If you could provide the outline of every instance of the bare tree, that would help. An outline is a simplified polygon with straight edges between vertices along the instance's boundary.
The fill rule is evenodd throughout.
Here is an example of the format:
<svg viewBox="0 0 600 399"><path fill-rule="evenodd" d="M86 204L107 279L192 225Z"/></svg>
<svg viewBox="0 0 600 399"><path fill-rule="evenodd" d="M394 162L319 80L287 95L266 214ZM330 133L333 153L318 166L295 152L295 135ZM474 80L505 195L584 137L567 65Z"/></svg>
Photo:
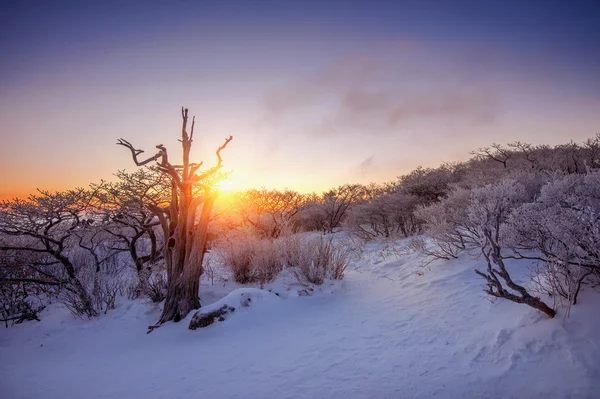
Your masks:
<svg viewBox="0 0 600 399"><path fill-rule="evenodd" d="M190 152L193 141L195 118L193 118L188 134L188 109L182 107L182 125L181 140L183 159L183 165L174 165L169 161L167 150L163 145L157 145L158 153L144 160L138 158L143 152L124 139L119 139L118 144L130 149L135 165L142 166L157 160L157 168L171 180L171 198L168 207L152 206L150 208L160 222L166 242L163 252L166 264L168 289L165 304L158 325L172 320L176 322L185 317L191 310L200 308L200 302L198 293L208 227L216 195L213 190L214 176L222 167L221 152L234 137L230 136L216 151L217 164L211 168L204 171L199 171L203 163L190 163ZM198 216L198 211L201 206L201 210Z"/></svg>
<svg viewBox="0 0 600 399"><path fill-rule="evenodd" d="M487 147L480 148L470 153L476 156L483 159L488 158L502 164L504 168L507 168L507 162L514 154L513 152L505 148L501 145L494 142L491 146Z"/></svg>
<svg viewBox="0 0 600 399"><path fill-rule="evenodd" d="M588 138L583 144L583 150L587 153L587 157L586 157L589 162L588 167L591 168L596 168L600 166L600 133L596 133L595 138Z"/></svg>
<svg viewBox="0 0 600 399"><path fill-rule="evenodd" d="M151 265L162 259L164 240L160 231L160 221L150 209L168 204L170 198L169 179L161 172L153 168L141 168L132 173L120 171L115 175L120 179L116 182L104 184L100 190L102 198L101 210L103 223L99 227L111 236L112 249L127 252L135 266L139 282L137 294L151 295L149 279L152 272Z"/></svg>
<svg viewBox="0 0 600 399"><path fill-rule="evenodd" d="M467 210L468 214L468 223L471 227L473 234L471 238L473 242L477 242L478 246L486 261L487 267L484 272L475 269L475 273L485 279L486 283L485 292L489 295L510 300L517 303L526 304L553 318L556 314L555 310L546 305L541 299L530 294L525 287L516 283L512 278L503 261L507 258L503 253L503 247L507 239L507 221L512 211L527 200L527 196L523 186L513 181L505 181L495 185L490 185L485 187L473 189Z"/></svg>
<svg viewBox="0 0 600 399"><path fill-rule="evenodd" d="M348 217L344 224L353 233L364 239L370 239L380 236L388 238L397 235L408 236L415 233L418 229L418 223L414 214L419 198L413 195L407 194L401 191L389 193L383 190L383 193L373 198L369 201L356 205L348 211Z"/></svg>
<svg viewBox="0 0 600 399"><path fill-rule="evenodd" d="M322 199L323 212L326 220L325 227L328 233L332 233L335 228L339 227L346 216L349 208L362 200L365 193L365 186L358 184L348 184L346 185L342 185L323 194Z"/></svg>
<svg viewBox="0 0 600 399"><path fill-rule="evenodd" d="M1 202L0 207L0 232L3 236L0 245L0 251L19 251L41 255L34 260L20 265L27 270L26 277L10 280L14 282L23 282L46 285L59 286L72 298L69 304L74 314L95 317L97 313L89 294L77 275L76 266L68 255L69 248L77 238L77 233L94 221L87 216L97 198L97 192L83 189L76 189L63 192L53 193L42 191L37 195L32 195L26 200L17 199Z"/></svg>
<svg viewBox="0 0 600 399"><path fill-rule="evenodd" d="M260 235L271 238L275 238L287 231L293 233L296 229L295 221L294 219L300 210L305 200L305 196L295 191L289 190L268 190L263 188L262 190L249 190L245 192L243 202L244 200L243 215L244 221L258 231Z"/></svg>
<svg viewBox="0 0 600 399"><path fill-rule="evenodd" d="M0 321L4 322L6 327L9 327L9 322L13 325L28 320L39 320L38 313L44 309L44 300L57 286L40 274L23 266L23 265L41 262L43 255L21 251L0 251Z"/></svg>
<svg viewBox="0 0 600 399"><path fill-rule="evenodd" d="M526 204L515 211L511 217L512 233L512 246L516 257L542 261L541 271L545 276L546 291L553 295L559 295L575 305L582 285L596 281L600 276L600 172L595 171L585 175L571 174L557 178L543 187L540 194L534 203Z"/></svg>
<svg viewBox="0 0 600 399"><path fill-rule="evenodd" d="M447 163L435 169L419 167L407 174L398 178L397 188L401 191L419 198L420 204L427 205L439 201L447 196L450 190L450 185L458 181L464 172L464 165L459 163L455 164L449 164Z"/></svg>
<svg viewBox="0 0 600 399"><path fill-rule="evenodd" d="M507 144L509 148L510 147L521 152L526 161L531 165L531 169L535 169L538 165L538 161L535 147L528 143L524 143L519 141L515 141L517 142Z"/></svg>

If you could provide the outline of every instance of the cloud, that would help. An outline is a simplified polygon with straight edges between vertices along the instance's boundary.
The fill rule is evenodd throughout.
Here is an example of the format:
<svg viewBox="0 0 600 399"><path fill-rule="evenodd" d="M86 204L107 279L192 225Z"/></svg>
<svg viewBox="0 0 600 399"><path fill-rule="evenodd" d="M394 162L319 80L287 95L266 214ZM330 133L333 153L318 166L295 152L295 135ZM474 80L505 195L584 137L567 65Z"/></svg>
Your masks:
<svg viewBox="0 0 600 399"><path fill-rule="evenodd" d="M479 64L468 63L473 57L446 57L441 54L428 53L415 43L398 41L379 46L375 51L350 54L330 62L323 68L308 76L304 76L289 84L273 88L265 93L263 122L276 126L286 125L299 126L309 135L326 136L351 132L387 134L400 128L422 123L459 123L463 125L493 122L500 112L499 90L484 74Z"/></svg>

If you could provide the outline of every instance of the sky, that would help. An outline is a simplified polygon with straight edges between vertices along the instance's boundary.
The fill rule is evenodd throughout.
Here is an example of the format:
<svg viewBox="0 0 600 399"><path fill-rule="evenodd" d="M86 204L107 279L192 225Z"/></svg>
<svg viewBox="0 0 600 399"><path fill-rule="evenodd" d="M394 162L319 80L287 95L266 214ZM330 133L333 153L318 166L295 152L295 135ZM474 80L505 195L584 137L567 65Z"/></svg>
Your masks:
<svg viewBox="0 0 600 399"><path fill-rule="evenodd" d="M443 162L468 159L472 150L496 142L504 144L515 141L552 144L583 140L600 132L600 1L586 0L460 0L330 1L326 0L115 1L4 1L0 5L0 132L3 154L0 158L0 198L24 196L38 189L61 190L113 178L114 171L136 169L127 150L114 144L121 136L151 155L155 144L165 144L172 159L178 156L182 105L197 119L192 159L210 165L216 161L214 152L229 134L235 138L223 153L224 170L231 171L232 188L291 188L302 192L319 191L345 183L390 181L420 165L433 168Z"/></svg>

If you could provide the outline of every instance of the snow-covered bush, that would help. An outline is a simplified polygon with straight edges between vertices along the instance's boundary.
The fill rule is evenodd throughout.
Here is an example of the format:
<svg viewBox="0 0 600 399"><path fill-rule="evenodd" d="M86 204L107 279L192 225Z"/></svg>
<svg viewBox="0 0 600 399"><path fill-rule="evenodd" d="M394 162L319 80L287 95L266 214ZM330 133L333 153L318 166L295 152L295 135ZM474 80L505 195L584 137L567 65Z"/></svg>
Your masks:
<svg viewBox="0 0 600 399"><path fill-rule="evenodd" d="M41 272L24 268L22 264L29 264L42 263L46 255L42 254L14 250L10 251L0 251L0 321L4 322L6 327L28 320L38 320L38 314L46 305L59 286L49 281ZM0 239L0 245L7 242Z"/></svg>
<svg viewBox="0 0 600 399"><path fill-rule="evenodd" d="M512 211L531 199L523 184L511 180L506 180L494 185L490 185L472 190L467 209L467 224L469 245L473 245L480 250L487 263L486 271L474 270L478 275L485 279L486 283L485 293L495 297L504 298L517 303L526 304L552 317L556 314L555 310L546 305L541 299L530 294L525 287L516 283L512 278L504 263L505 255L503 251L510 241L510 230L509 219Z"/></svg>
<svg viewBox="0 0 600 399"><path fill-rule="evenodd" d="M331 233L340 226L347 216L348 210L353 206L361 202L367 193L366 187L358 184L345 184L322 194L321 201L321 212L325 215L324 222L324 228L327 232Z"/></svg>
<svg viewBox="0 0 600 399"><path fill-rule="evenodd" d="M458 254L466 249L466 242L469 236L468 227L464 224L467 220L467 207L471 191L458 188L450 192L448 196L440 202L434 203L426 207L419 208L415 213L418 218L424 223L424 233L433 239L433 247L428 246L424 241L418 238L414 239L411 245L413 249L424 253L432 258L443 259L457 258Z"/></svg>
<svg viewBox="0 0 600 399"><path fill-rule="evenodd" d="M583 284L597 284L600 268L600 171L596 171L583 175L569 175L561 176L544 186L535 202L526 204L515 210L510 221L512 228L512 244L518 256L538 259L543 262L539 286L544 287L548 293L559 296L574 304L577 302L577 296Z"/></svg>
<svg viewBox="0 0 600 399"><path fill-rule="evenodd" d="M148 280L149 284L149 297L152 301L157 303L162 301L166 298L167 292L167 282L166 277L164 273L160 271L152 274Z"/></svg>
<svg viewBox="0 0 600 399"><path fill-rule="evenodd" d="M313 284L322 284L325 279L342 279L349 260L345 251L331 240L319 235L294 235L282 237L275 239L260 239L251 234L242 234L238 233L224 240L215 247L223 263L231 270L234 280L241 284L256 283L263 284L272 280L286 267L299 271L299 276Z"/></svg>
<svg viewBox="0 0 600 399"><path fill-rule="evenodd" d="M28 291L31 289L22 283L0 282L0 321L4 322L6 327L10 325L19 324L27 320L35 320L39 321L38 313L45 308L41 299L35 295Z"/></svg>
<svg viewBox="0 0 600 399"><path fill-rule="evenodd" d="M215 244L214 248L218 253L223 263L231 270L234 280L242 284L251 283L256 282L256 275L252 263L252 256L259 240L257 237L249 233L245 234L241 233L231 234L231 235L225 239Z"/></svg>
<svg viewBox="0 0 600 399"><path fill-rule="evenodd" d="M474 254L482 254L488 266L485 271L475 270L486 282L485 292L490 295L529 305L553 317L556 312L544 303L541 299L530 294L526 287L518 284L513 280L504 263L505 257L514 257L512 244L514 237L511 224L512 211L533 200L537 187L529 187L512 179L505 179L498 183L466 190L456 188L446 199L417 211L418 216L424 220L426 232L436 241L436 248L431 249L423 242L419 244L418 240L414 245L432 257L449 259L456 257L460 251L467 250Z"/></svg>
<svg viewBox="0 0 600 399"><path fill-rule="evenodd" d="M342 279L347 266L349 262L349 257L342 247L335 244L332 238L327 238L320 235L309 235L301 237L296 236L281 240L282 244L282 257L286 267L294 268L302 274L298 277L303 277L309 282L315 284L322 284L325 279Z"/></svg>
<svg viewBox="0 0 600 399"><path fill-rule="evenodd" d="M97 314L106 313L110 310L115 308L117 298L125 294L128 281L132 278L126 274L127 265L120 259L116 256L110 256L97 263L98 257L81 248L75 248L70 255L75 268L77 276L90 301L92 307ZM68 289L62 289L59 294L59 299L75 316L85 316L84 305L81 301L81 296Z"/></svg>
<svg viewBox="0 0 600 399"><path fill-rule="evenodd" d="M242 284L253 283L258 282L263 284L272 280L282 269L282 265L279 240L275 240L266 238L261 239L249 232L239 232L229 236L216 245L216 249L223 263L231 270L234 280Z"/></svg>
<svg viewBox="0 0 600 399"><path fill-rule="evenodd" d="M76 268L69 256L69 251L78 240L77 234L94 222L86 212L97 199L96 193L89 190L76 189L58 193L41 192L37 195L32 195L26 200L17 199L0 203L0 236L2 252L13 251L41 255L40 262L23 261L18 266L22 269L24 274L35 273L42 275L44 279L38 279L37 284L59 287L61 292L68 292L71 297L77 297L77 311L88 317L94 317L98 314L86 289L79 278ZM29 284L29 280L21 278L21 282Z"/></svg>
<svg viewBox="0 0 600 399"><path fill-rule="evenodd" d="M254 272L255 279L262 285L273 280L281 271L283 268L283 264L281 258L281 247L280 243L281 239L271 240L264 239L257 241L253 252L251 255L251 261Z"/></svg>

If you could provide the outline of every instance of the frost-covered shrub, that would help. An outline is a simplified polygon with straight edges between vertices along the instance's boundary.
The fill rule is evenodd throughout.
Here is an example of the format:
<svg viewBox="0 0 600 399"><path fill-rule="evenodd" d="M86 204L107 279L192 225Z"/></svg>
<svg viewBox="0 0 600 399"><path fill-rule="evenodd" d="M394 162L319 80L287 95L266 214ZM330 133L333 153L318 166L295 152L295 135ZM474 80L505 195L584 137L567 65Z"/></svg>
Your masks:
<svg viewBox="0 0 600 399"><path fill-rule="evenodd" d="M524 205L513 212L510 222L512 227L511 243L518 255L525 257L532 257L543 261L538 287L545 289L550 295L563 297L569 303L575 304L582 285L596 283L600 273L600 171L596 171L583 175L573 174L559 177L544 186L535 202Z"/></svg>
<svg viewBox="0 0 600 399"><path fill-rule="evenodd" d="M231 271L235 281L242 284L254 283L258 282L263 284L272 280L283 268L280 253L279 240L275 240L266 238L260 239L251 234L242 234L238 233L223 242L217 246L217 250L223 262Z"/></svg>
<svg viewBox="0 0 600 399"><path fill-rule="evenodd" d="M273 240L264 238L260 239L250 234L237 234L221 242L216 248L222 261L231 271L235 280L242 284L259 282L261 285L274 279L286 266L300 271L301 277L314 284L322 284L325 279L342 279L348 262L348 256L344 250L330 239L315 235L295 235L278 238Z"/></svg>
<svg viewBox="0 0 600 399"><path fill-rule="evenodd" d="M251 261L255 279L262 284L272 281L281 271L283 267L281 256L280 239L276 240L262 239L264 240L257 241L252 254L251 255Z"/></svg>
<svg viewBox="0 0 600 399"><path fill-rule="evenodd" d="M307 236L303 237L289 237L283 244L283 257L286 267L292 267L297 269L308 282L315 284L322 284L325 279L342 279L347 266L349 262L349 257L342 247L335 244L331 238L328 239L322 236Z"/></svg>
<svg viewBox="0 0 600 399"><path fill-rule="evenodd" d="M56 285L46 285L48 282L42 274L33 270L27 270L22 267L23 263L41 262L44 258L38 254L21 251L2 251L0 255L0 321L4 322L6 327L28 320L38 320L38 313L44 309L46 303L57 287Z"/></svg>
<svg viewBox="0 0 600 399"><path fill-rule="evenodd" d="M289 189L284 191L261 189L263 190L256 190L252 189L245 192L243 201L244 205L243 215L244 223L256 233L259 237L268 238L276 238L280 236L296 232L298 227L296 221L296 216L300 210L305 200L305 196Z"/></svg>
<svg viewBox="0 0 600 399"><path fill-rule="evenodd" d="M538 297L531 294L525 286L518 284L514 281L505 265L504 261L510 254L510 245L511 235L510 216L513 211L531 199L528 192L522 184L511 180L506 180L494 185L490 185L472 190L467 209L467 216L466 227L469 232L469 244L480 250L487 263L487 267L485 271L475 270L475 272L487 282L484 291L491 296L507 299L514 302L528 305L552 317L557 313ZM508 246L509 254L505 254Z"/></svg>
<svg viewBox="0 0 600 399"><path fill-rule="evenodd" d="M35 320L39 321L38 313L45 308L41 299L34 292L30 292L31 288L22 283L4 282L0 282L0 320L4 322L6 327L10 325L19 324L27 320Z"/></svg>
<svg viewBox="0 0 600 399"><path fill-rule="evenodd" d="M256 236L250 234L236 233L216 244L215 247L224 265L228 267L231 271L235 281L242 284L251 283L255 282L256 278L252 263L252 256L259 240Z"/></svg>
<svg viewBox="0 0 600 399"><path fill-rule="evenodd" d="M275 240L266 238L261 239L250 233L237 233L220 242L216 248L224 264L231 270L234 280L239 283L243 284L259 282L263 284L272 280L282 269L282 265L279 244L279 240Z"/></svg>
<svg viewBox="0 0 600 399"><path fill-rule="evenodd" d="M113 256L103 259L101 263L97 262L98 258L93 256L89 251L77 248L71 252L71 258L76 270L77 279L81 284L81 289L84 290L84 295L78 290L68 286L63 287L58 294L58 298L75 316L82 317L87 315L86 310L87 302L81 299L88 298L89 303L96 314L105 313L115 308L117 298L125 293L130 280L126 274L126 265L118 258Z"/></svg>
<svg viewBox="0 0 600 399"><path fill-rule="evenodd" d="M160 271L151 275L148 281L149 293L149 297L152 301L156 303L161 302L166 298L167 292L167 283L165 275Z"/></svg>
<svg viewBox="0 0 600 399"><path fill-rule="evenodd" d="M470 190L456 188L446 198L439 202L418 209L415 213L417 218L423 222L424 226L424 233L433 239L433 246L428 246L423 239L416 238L411 242L411 249L424 253L432 258L443 259L447 259L456 258L460 253L466 249L469 231L465 224L467 220L467 205L471 194Z"/></svg>

